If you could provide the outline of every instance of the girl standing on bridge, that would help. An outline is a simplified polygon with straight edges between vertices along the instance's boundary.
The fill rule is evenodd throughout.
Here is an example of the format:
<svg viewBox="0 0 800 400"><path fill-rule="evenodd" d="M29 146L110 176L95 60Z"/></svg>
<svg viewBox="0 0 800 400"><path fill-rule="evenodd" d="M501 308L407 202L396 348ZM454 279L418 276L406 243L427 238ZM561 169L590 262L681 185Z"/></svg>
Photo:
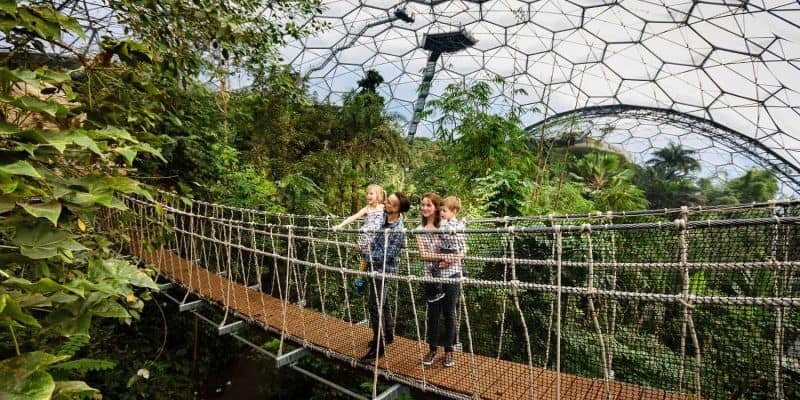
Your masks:
<svg viewBox="0 0 800 400"><path fill-rule="evenodd" d="M366 271L367 259L366 257L370 252L369 246L375 236L377 230L382 227L384 216L384 203L386 196L385 190L380 185L374 184L369 184L366 189L366 195L367 205L354 214L350 216L332 229L337 230L364 216L364 220L359 230L358 244L362 258L359 268L360 271ZM354 282L356 288L362 295L364 290L364 280L358 277Z"/></svg>
<svg viewBox="0 0 800 400"><path fill-rule="evenodd" d="M444 367L451 367L456 364L453 355L455 336L455 324L456 304L460 294L459 286L455 284L443 284L444 297L428 303L427 321L428 331L427 339L429 346L429 353L423 358L422 363L427 366L432 365L436 358L439 345L439 324L440 314L444 314L445 339L444 343L445 355L443 362ZM421 231L417 235L417 241L419 252L426 270L426 276L433 277L432 271L437 271L442 261L446 262L452 259L452 255L441 253L441 235L434 232L440 229L440 215L442 204L442 198L437 193L425 193L421 201L420 212L422 219L422 224L417 228ZM426 284L426 293L433 293L436 285Z"/></svg>

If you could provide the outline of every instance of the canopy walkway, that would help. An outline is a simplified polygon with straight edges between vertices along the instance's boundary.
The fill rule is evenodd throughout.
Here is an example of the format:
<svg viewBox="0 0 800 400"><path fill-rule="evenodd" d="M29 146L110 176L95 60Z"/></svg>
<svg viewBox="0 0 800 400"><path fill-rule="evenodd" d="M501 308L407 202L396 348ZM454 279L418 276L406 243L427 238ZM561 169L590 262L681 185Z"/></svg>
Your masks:
<svg viewBox="0 0 800 400"><path fill-rule="evenodd" d="M131 228L130 253L157 267L162 275L187 289L186 303L190 292L224 309L223 326L235 319L243 319L281 336L280 354L287 353L286 340L370 371L391 380L453 398L517 399L579 399L798 398L800 391L800 292L798 227L800 203L786 202L699 209L681 209L601 214L473 220L463 232L469 247L465 260L466 276L460 279L426 277L415 243L422 232L411 229L417 224L406 219L406 243L396 275L358 271L358 230L332 230L338 218L273 214L200 202L190 202L162 192L153 200L126 198L132 219L117 218ZM458 306L455 367L420 363L426 352L426 303L420 285L435 281L456 284L461 288ZM390 282L386 298L396 319L395 338L377 363L358 363L372 335L366 319L366 298L353 290L353 281L358 278Z"/></svg>

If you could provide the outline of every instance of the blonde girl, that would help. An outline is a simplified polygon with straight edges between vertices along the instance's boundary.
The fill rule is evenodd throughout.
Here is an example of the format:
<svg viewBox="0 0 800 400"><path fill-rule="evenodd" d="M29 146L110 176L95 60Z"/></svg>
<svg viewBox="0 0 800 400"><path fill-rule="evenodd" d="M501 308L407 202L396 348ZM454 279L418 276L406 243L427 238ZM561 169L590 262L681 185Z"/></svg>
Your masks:
<svg viewBox="0 0 800 400"><path fill-rule="evenodd" d="M340 229L358 219L363 217L364 220L360 228L361 233L358 238L358 244L362 254L369 254L369 246L375 236L376 231L380 229L384 221L384 201L386 197L386 193L380 185L374 184L369 184L366 189L366 197L367 205L360 210L337 225L333 229ZM365 270L366 264L366 259L361 260L360 270Z"/></svg>

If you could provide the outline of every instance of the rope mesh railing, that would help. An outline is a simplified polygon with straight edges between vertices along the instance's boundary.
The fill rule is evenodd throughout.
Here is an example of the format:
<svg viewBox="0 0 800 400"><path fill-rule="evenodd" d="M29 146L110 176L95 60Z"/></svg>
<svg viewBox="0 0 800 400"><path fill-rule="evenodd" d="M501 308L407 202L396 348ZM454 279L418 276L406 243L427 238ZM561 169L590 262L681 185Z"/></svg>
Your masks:
<svg viewBox="0 0 800 400"><path fill-rule="evenodd" d="M396 274L359 271L358 230L331 230L338 219L270 214L200 202L187 202L163 192L153 201L125 198L133 218L130 251L156 265L171 279L225 308L225 323L234 314L281 334L280 354L287 339L347 362L374 369L372 373L451 397L492 398L604 398L800 398L800 249L798 202L777 202L706 209L680 209L598 217L487 219L473 221L463 233L468 249L462 258L464 277L428 277L417 242L424 237L449 233L414 230L414 224L406 219L405 244ZM455 366L443 367L441 357L431 366L421 364L428 347L426 314L430 308L422 287L435 281L457 288ZM377 295L391 307L395 340L377 362L359 363L372 334L368 325L367 298L352 285L356 277L388 287Z"/></svg>

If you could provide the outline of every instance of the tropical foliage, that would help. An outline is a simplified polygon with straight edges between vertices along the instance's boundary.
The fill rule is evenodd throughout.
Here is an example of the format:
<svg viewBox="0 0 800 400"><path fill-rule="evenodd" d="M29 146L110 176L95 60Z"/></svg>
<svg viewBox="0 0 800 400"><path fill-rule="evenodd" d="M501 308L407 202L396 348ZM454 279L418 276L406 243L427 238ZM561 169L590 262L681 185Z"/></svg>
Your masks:
<svg viewBox="0 0 800 400"><path fill-rule="evenodd" d="M109 218L127 209L118 197L131 194L148 197L149 193L135 180L128 177L138 156L162 158L157 149L122 127L88 122L82 97L86 94L79 76L96 66L89 63L71 74L45 67L30 69L16 59L23 58L28 49L61 43L62 32L84 35L77 22L46 6L12 3L3 1L2 13L6 21L0 28L16 47L4 60L0 70L0 110L4 117L0 134L0 188L0 256L3 260L0 285L1 365L0 391L4 398L19 399L70 398L92 396L97 391L79 379L89 371L113 368L115 363L111 360L74 358L76 352L90 341L93 319L110 317L128 325L138 318L150 291L156 288L149 272L121 257L116 246L127 234L108 225ZM106 45L103 55L112 57L134 47L133 41ZM118 68L125 70L130 65L123 62ZM138 48L144 58L149 59L144 49Z"/></svg>

